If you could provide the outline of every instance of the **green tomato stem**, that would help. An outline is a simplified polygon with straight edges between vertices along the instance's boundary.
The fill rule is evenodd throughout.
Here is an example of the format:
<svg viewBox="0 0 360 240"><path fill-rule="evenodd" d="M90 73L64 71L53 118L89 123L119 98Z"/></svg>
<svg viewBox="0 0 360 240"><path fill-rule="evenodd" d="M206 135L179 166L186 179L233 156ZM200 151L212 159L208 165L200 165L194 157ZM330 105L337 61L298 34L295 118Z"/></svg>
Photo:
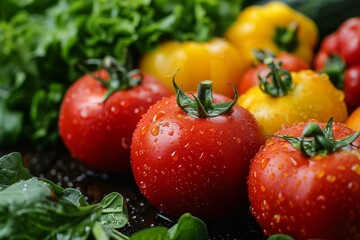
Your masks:
<svg viewBox="0 0 360 240"><path fill-rule="evenodd" d="M360 135L360 131L354 133L344 138L336 141L333 137L333 132L332 128L333 122L333 118L331 117L323 131L317 123L309 123L303 130L301 137L294 137L282 135L277 136L288 141L297 149L300 150L303 155L307 157L311 157L317 154L326 155L330 154L337 151L337 150L349 145Z"/></svg>
<svg viewBox="0 0 360 240"><path fill-rule="evenodd" d="M287 95L290 90L291 92L292 86L292 78L290 73L281 67L281 62L276 63L272 53L268 51L254 50L254 53L258 60L267 65L267 66L270 71L266 76L262 76L260 71L258 75L259 81L259 86L262 91L272 97L279 97Z"/></svg>
<svg viewBox="0 0 360 240"><path fill-rule="evenodd" d="M217 103L213 103L212 81L208 80L203 81L199 83L197 92L197 96L190 94L194 98L191 98L180 89L177 85L175 81L176 73L173 78L173 86L177 93L176 100L179 107L190 116L201 118L206 118L215 117L230 112L233 106L235 105L238 98L238 93L236 87L232 84L234 91L234 100L231 102Z"/></svg>

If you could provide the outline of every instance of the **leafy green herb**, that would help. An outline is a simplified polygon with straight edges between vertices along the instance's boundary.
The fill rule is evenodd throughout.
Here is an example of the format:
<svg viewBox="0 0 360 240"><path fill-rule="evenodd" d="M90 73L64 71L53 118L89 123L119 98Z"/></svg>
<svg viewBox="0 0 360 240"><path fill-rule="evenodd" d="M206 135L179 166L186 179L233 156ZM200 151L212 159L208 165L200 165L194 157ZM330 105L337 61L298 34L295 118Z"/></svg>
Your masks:
<svg viewBox="0 0 360 240"><path fill-rule="evenodd" d="M188 214L183 214L178 221L178 223L168 230L164 227L155 227L143 230L134 234L130 238L130 240L150 240L154 239L159 240L180 240L185 239L208 240L209 238L206 226L203 221L199 219Z"/></svg>
<svg viewBox="0 0 360 240"><path fill-rule="evenodd" d="M4 188L6 187L20 181L21 180L26 180L30 178L31 178L31 176L28 170L23 167L22 162L22 158L20 153L15 152L1 157L0 160L0 191L2 186Z"/></svg>
<svg viewBox="0 0 360 240"><path fill-rule="evenodd" d="M111 193L104 197L101 202L89 205L80 191L70 188L65 189L48 180L32 177L22 164L22 156L18 153L11 153L0 158L0 239L27 239L31 240L44 239L73 239L80 240L91 239L100 240L113 239L117 240L162 239L166 240L189 239L197 240L208 239L208 235L206 225L199 219L194 217L189 214L185 214L179 219L178 223L168 230L164 227L155 227L143 230L129 237L116 230L125 226L128 221L128 212L122 196L118 193Z"/></svg>
<svg viewBox="0 0 360 240"><path fill-rule="evenodd" d="M1 0L0 5L0 128L0 146L17 144L20 139L26 139L38 147L44 147L56 143L59 139L57 135L57 118L62 97L66 88L82 74L76 67L81 61L91 58L101 58L107 55L111 55L121 62L126 61L136 67L139 56L153 48L162 41L172 39L183 41L188 40L206 41L212 37L221 35L229 24L233 22L240 11L242 0L132 0L110 1L99 0L87 1L57 0Z"/></svg>

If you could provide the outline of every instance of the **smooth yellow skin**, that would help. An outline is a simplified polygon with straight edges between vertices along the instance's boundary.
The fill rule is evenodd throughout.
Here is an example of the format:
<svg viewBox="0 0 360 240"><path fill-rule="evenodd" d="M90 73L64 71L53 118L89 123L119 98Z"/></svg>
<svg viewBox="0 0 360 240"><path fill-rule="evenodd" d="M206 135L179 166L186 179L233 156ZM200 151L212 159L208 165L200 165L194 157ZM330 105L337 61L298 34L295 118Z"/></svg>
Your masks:
<svg viewBox="0 0 360 240"><path fill-rule="evenodd" d="M306 121L309 119L315 119L326 123L332 115L335 122L344 122L347 118L347 110L345 105L343 92L334 87L326 74L319 74L311 70L305 70L298 72L292 72L293 88L287 95L280 97L272 97L262 91L258 85L251 88L244 94L240 96L237 103L241 106L249 110L263 127L266 135L271 136L277 131L281 129L282 125L291 125L295 123Z"/></svg>
<svg viewBox="0 0 360 240"><path fill-rule="evenodd" d="M230 43L218 38L215 38L210 41L201 43L193 41L181 42L172 41L161 44L158 48L144 56L140 62L140 69L144 72L153 75L159 79L171 90L175 92L172 82L173 77L176 72L176 82L178 86L182 86L182 90L187 91L195 91L200 81L207 80L213 80L213 91L230 97L233 97L233 88L225 83L231 83L236 85L243 74L249 66L248 66L235 46Z"/></svg>
<svg viewBox="0 0 360 240"><path fill-rule="evenodd" d="M237 46L241 52L245 53L246 59L251 62L256 62L255 58L253 55L253 49L267 49L271 51L276 55L278 54L280 50L273 41L276 27L287 27L291 22L295 22L299 25L298 36L299 45L292 53L310 64L313 57L313 51L318 39L318 30L316 24L309 18L294 10L285 4L280 2L275 1L261 6L251 6L246 8L239 14L238 18L228 30L225 35L227 40L231 42Z"/></svg>

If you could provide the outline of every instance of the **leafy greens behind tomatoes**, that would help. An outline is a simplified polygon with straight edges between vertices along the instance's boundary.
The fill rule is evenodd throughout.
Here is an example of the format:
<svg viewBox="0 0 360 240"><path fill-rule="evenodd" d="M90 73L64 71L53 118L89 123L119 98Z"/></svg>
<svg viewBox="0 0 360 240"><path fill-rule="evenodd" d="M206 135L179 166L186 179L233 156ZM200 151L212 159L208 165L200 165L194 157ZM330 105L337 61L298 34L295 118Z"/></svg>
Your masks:
<svg viewBox="0 0 360 240"><path fill-rule="evenodd" d="M163 40L169 39L182 40L194 39L204 41L223 32L228 25L235 19L240 9L242 0L210 0L182 1L178 0L166 1L162 0L82 1L61 0L53 1L37 1L33 0L25 1L3 0L0 4L0 127L0 146L17 144L21 135L29 140L42 146L53 143L57 141L56 119L62 96L70 83L82 74L76 68L76 64L85 59L103 57L107 55L112 55L121 61L125 59L124 49L129 49L128 53L134 58L132 63L136 64L137 57L150 49Z"/></svg>

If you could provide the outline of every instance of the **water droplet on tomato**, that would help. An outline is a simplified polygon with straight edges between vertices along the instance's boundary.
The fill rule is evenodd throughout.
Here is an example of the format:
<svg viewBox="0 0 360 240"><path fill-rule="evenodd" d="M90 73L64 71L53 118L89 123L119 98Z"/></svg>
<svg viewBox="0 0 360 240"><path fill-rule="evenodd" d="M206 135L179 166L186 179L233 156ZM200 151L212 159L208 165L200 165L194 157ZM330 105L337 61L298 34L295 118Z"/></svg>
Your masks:
<svg viewBox="0 0 360 240"><path fill-rule="evenodd" d="M279 192L278 196L278 200L281 202L283 202L285 199L285 197L282 192Z"/></svg>
<svg viewBox="0 0 360 240"><path fill-rule="evenodd" d="M203 159L202 158L204 155L204 153L202 152L199 157L199 159Z"/></svg>
<svg viewBox="0 0 360 240"><path fill-rule="evenodd" d="M266 158L268 157L264 158L263 158L260 163L261 168L264 169L265 169L265 168L267 165L270 159L271 158Z"/></svg>
<svg viewBox="0 0 360 240"><path fill-rule="evenodd" d="M322 178L325 174L326 173L322 170L320 170L316 172L316 177L318 178Z"/></svg>
<svg viewBox="0 0 360 240"><path fill-rule="evenodd" d="M153 136L157 136L159 133L159 128L160 130L159 126L154 127L151 131L151 133Z"/></svg>
<svg viewBox="0 0 360 240"><path fill-rule="evenodd" d="M170 156L172 157L170 158L174 161L177 161L179 157L177 152L175 151L173 152L172 152Z"/></svg>
<svg viewBox="0 0 360 240"><path fill-rule="evenodd" d="M111 106L110 111L114 113L115 111L116 113L116 107L115 106Z"/></svg>
<svg viewBox="0 0 360 240"><path fill-rule="evenodd" d="M124 107L126 104L126 102L122 100L121 102L120 100L120 106Z"/></svg>
<svg viewBox="0 0 360 240"><path fill-rule="evenodd" d="M83 118L87 118L88 116L88 112L87 111L83 109L82 111L81 109L80 116Z"/></svg>
<svg viewBox="0 0 360 240"><path fill-rule="evenodd" d="M193 131L195 127L194 124L190 129L190 131Z"/></svg>
<svg viewBox="0 0 360 240"><path fill-rule="evenodd" d="M281 220L281 215L280 214L276 214L273 216L275 223L279 223Z"/></svg>
<svg viewBox="0 0 360 240"><path fill-rule="evenodd" d="M336 180L336 176L334 175L327 175L326 178L327 181L331 183L335 182Z"/></svg>
<svg viewBox="0 0 360 240"><path fill-rule="evenodd" d="M152 119L152 122L154 122L161 118L162 117L166 114L164 111L157 111L159 112L155 113Z"/></svg>
<svg viewBox="0 0 360 240"><path fill-rule="evenodd" d="M143 126L140 130L140 134L143 135L146 133L147 127L148 126Z"/></svg>
<svg viewBox="0 0 360 240"><path fill-rule="evenodd" d="M186 170L185 169L185 167L184 166L180 164L179 166L178 164L178 168L182 171Z"/></svg>
<svg viewBox="0 0 360 240"><path fill-rule="evenodd" d="M325 201L326 200L325 196L321 195L320 195L315 199L318 201Z"/></svg>
<svg viewBox="0 0 360 240"><path fill-rule="evenodd" d="M145 184L142 180L139 185L139 188L144 189L146 188L146 182Z"/></svg>
<svg viewBox="0 0 360 240"><path fill-rule="evenodd" d="M168 133L169 136L173 136L174 134L174 130L170 130Z"/></svg>
<svg viewBox="0 0 360 240"><path fill-rule="evenodd" d="M185 144L184 147L185 148L186 148L191 144L189 142Z"/></svg>
<svg viewBox="0 0 360 240"><path fill-rule="evenodd" d="M263 200L261 203L261 209L264 210L269 210L270 208L270 207L266 200Z"/></svg>
<svg viewBox="0 0 360 240"><path fill-rule="evenodd" d="M274 172L273 174L272 172L269 176L270 180L274 180L275 176Z"/></svg>
<svg viewBox="0 0 360 240"><path fill-rule="evenodd" d="M139 108L135 108L134 110L134 114L138 114L140 111L140 109Z"/></svg>
<svg viewBox="0 0 360 240"><path fill-rule="evenodd" d="M241 139L242 138L236 137L235 139L236 143L240 144L242 142Z"/></svg>
<svg viewBox="0 0 360 240"><path fill-rule="evenodd" d="M181 114L177 114L177 116L176 117L180 119L182 118L182 115Z"/></svg>
<svg viewBox="0 0 360 240"><path fill-rule="evenodd" d="M149 166L146 164L144 164L143 167L146 171L147 170L149 169Z"/></svg>
<svg viewBox="0 0 360 240"><path fill-rule="evenodd" d="M71 134L67 134L66 136L67 140L71 140L72 139L72 135Z"/></svg>
<svg viewBox="0 0 360 240"><path fill-rule="evenodd" d="M121 144L122 148L127 149L130 147L130 144L129 144L127 139L124 137L121 139Z"/></svg>
<svg viewBox="0 0 360 240"><path fill-rule="evenodd" d="M353 171L357 174L360 175L360 164L356 164L352 166L351 169Z"/></svg>
<svg viewBox="0 0 360 240"><path fill-rule="evenodd" d="M266 190L265 186L261 185L260 189L261 189L262 192L265 192Z"/></svg>
<svg viewBox="0 0 360 240"><path fill-rule="evenodd" d="M145 171L141 174L145 177L147 177L147 173Z"/></svg>
<svg viewBox="0 0 360 240"><path fill-rule="evenodd" d="M290 160L294 166L297 166L298 164L296 160L294 158L290 157Z"/></svg>
<svg viewBox="0 0 360 240"><path fill-rule="evenodd" d="M215 131L217 130L213 128L212 127L209 131L213 133L217 132Z"/></svg>
<svg viewBox="0 0 360 240"><path fill-rule="evenodd" d="M341 170L346 170L346 167L344 165L340 165L336 167L338 168L336 169Z"/></svg>
<svg viewBox="0 0 360 240"><path fill-rule="evenodd" d="M356 181L350 181L347 186L348 189L354 192L358 191L359 189L359 183Z"/></svg>
<svg viewBox="0 0 360 240"><path fill-rule="evenodd" d="M222 144L223 144L221 140L218 140L217 143L220 147Z"/></svg>

